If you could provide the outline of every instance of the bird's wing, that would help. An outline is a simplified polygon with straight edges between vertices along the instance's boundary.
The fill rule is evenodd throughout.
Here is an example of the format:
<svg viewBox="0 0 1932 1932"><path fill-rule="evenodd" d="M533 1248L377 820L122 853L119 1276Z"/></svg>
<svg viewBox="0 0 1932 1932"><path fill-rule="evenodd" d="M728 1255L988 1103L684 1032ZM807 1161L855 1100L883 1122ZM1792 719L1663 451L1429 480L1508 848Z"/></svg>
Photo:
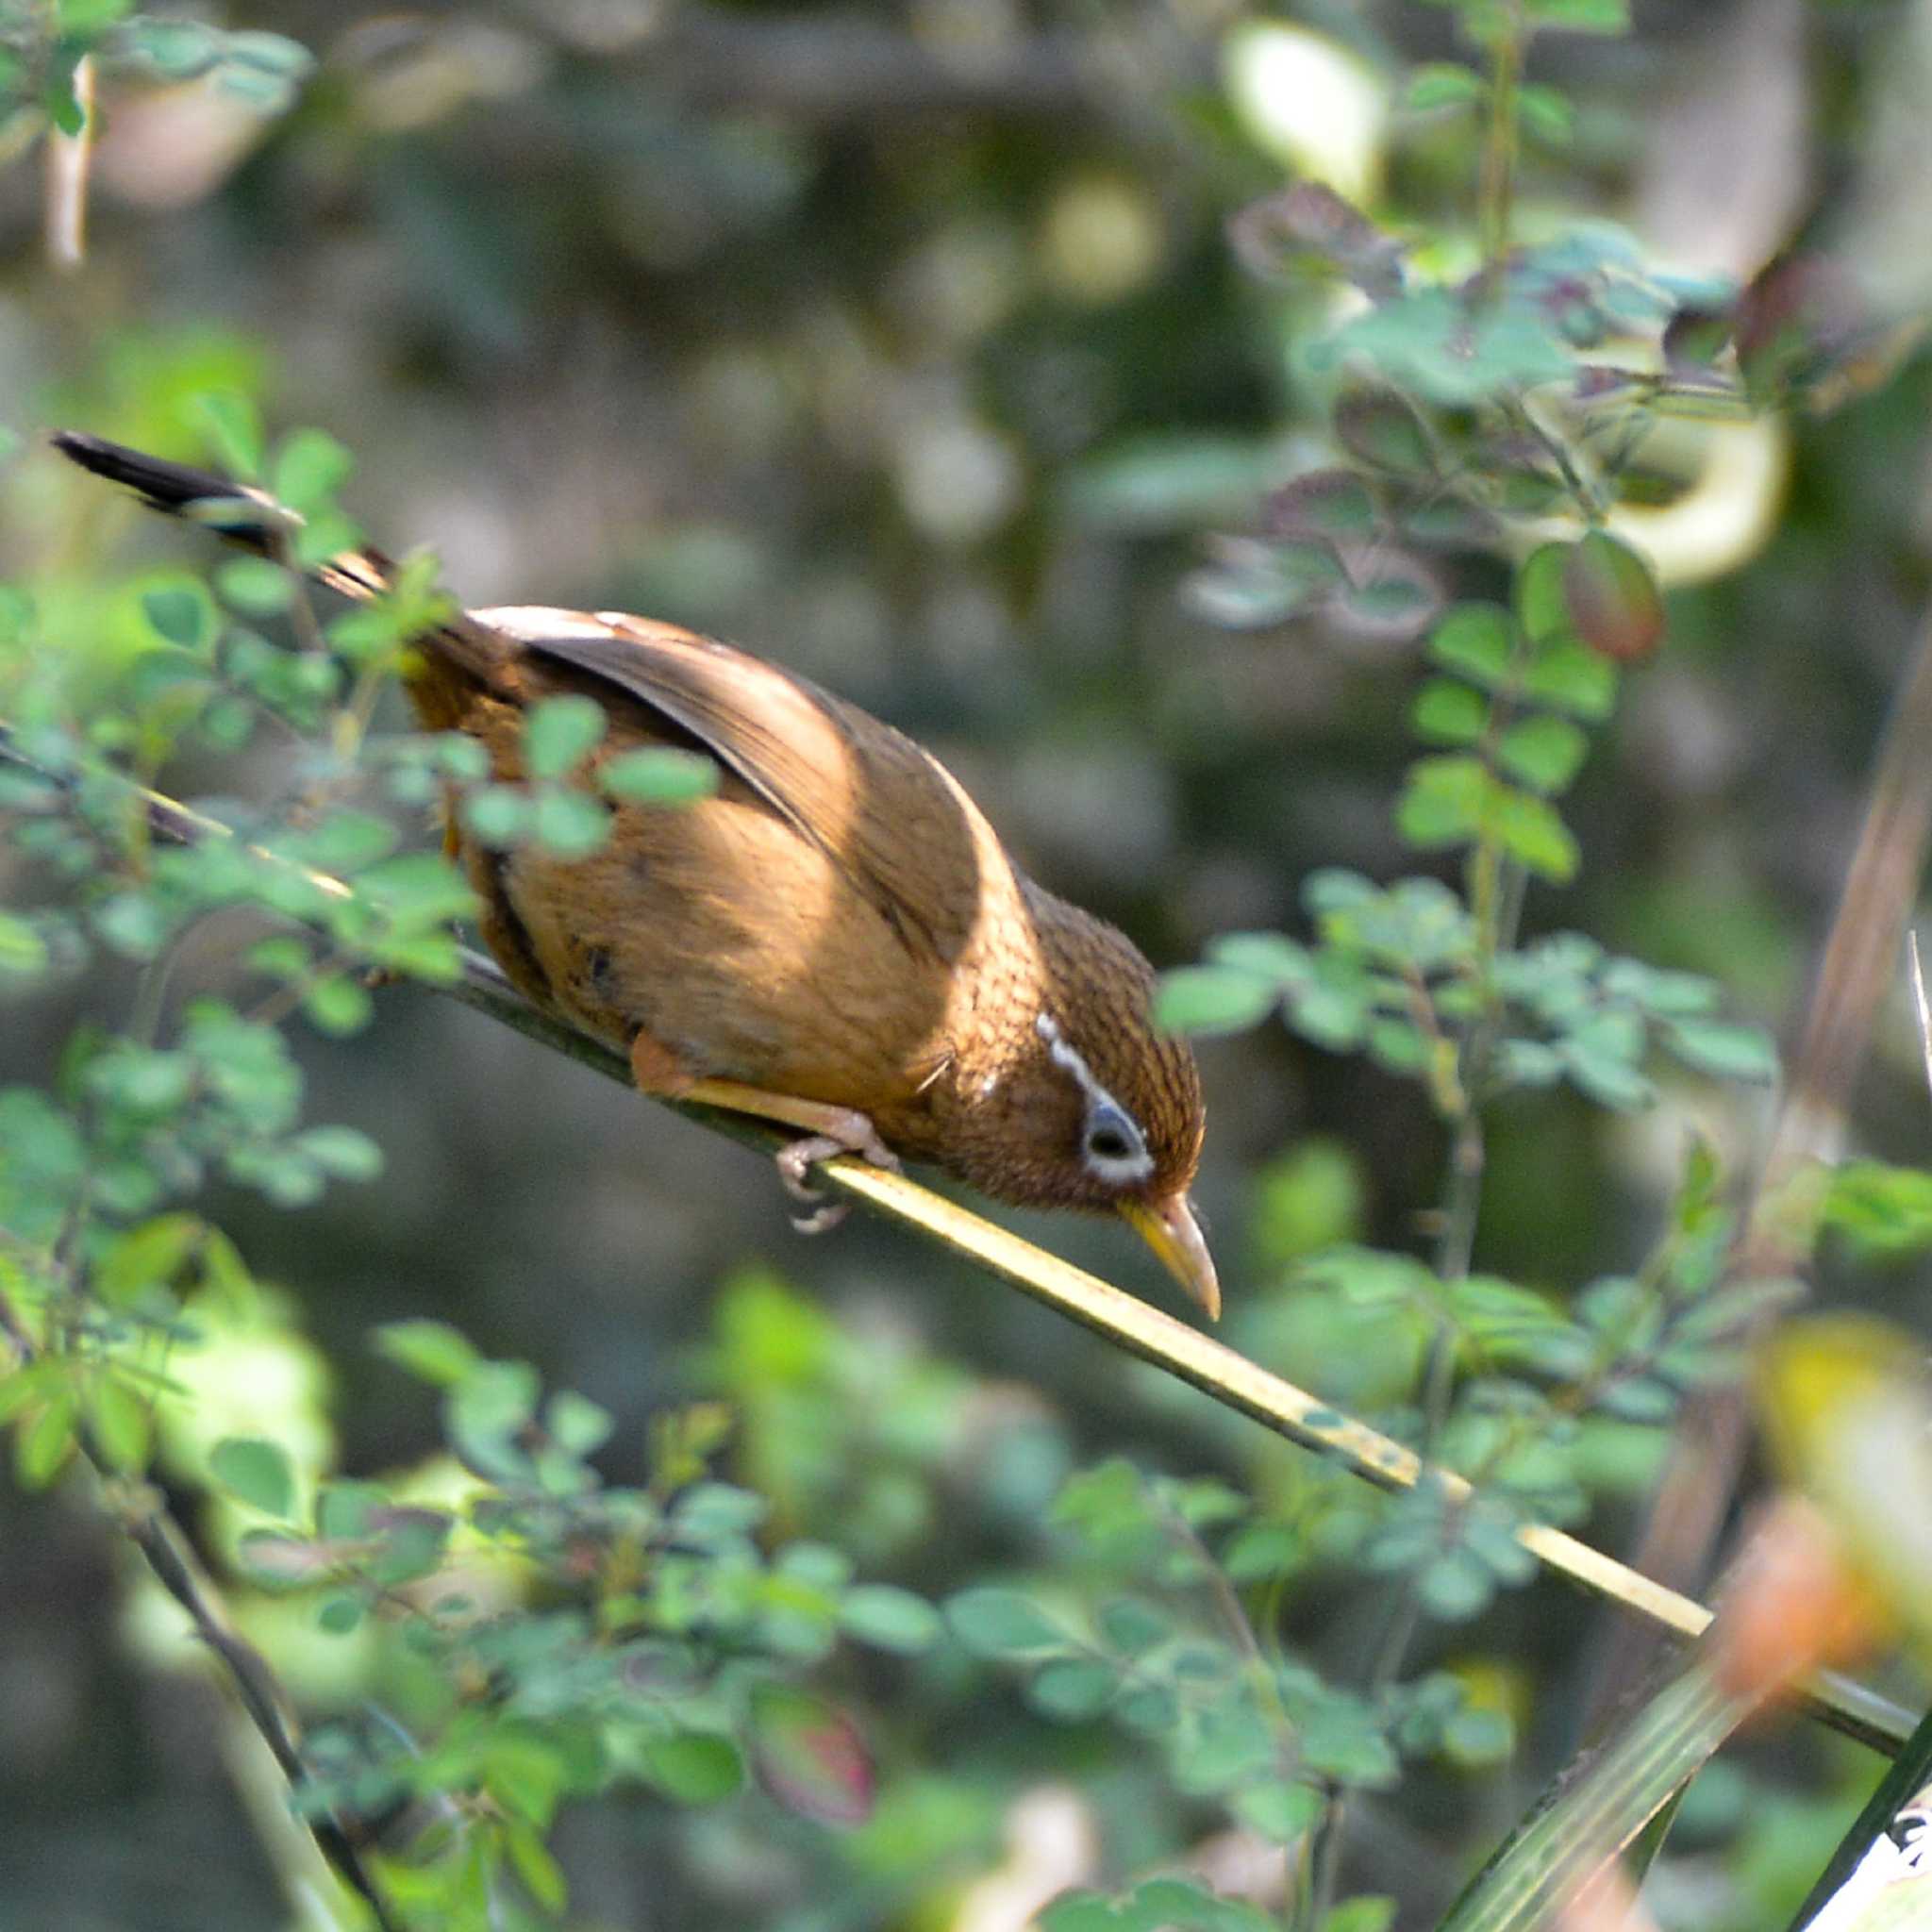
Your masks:
<svg viewBox="0 0 1932 1932"><path fill-rule="evenodd" d="M882 722L749 654L672 625L613 612L589 613L528 608L476 611L475 618L517 639L535 658L584 672L615 687L695 740L807 840L824 851L908 944L951 960L964 944L989 886L1005 896L1015 892L1010 869L996 836L958 785L928 753Z"/></svg>

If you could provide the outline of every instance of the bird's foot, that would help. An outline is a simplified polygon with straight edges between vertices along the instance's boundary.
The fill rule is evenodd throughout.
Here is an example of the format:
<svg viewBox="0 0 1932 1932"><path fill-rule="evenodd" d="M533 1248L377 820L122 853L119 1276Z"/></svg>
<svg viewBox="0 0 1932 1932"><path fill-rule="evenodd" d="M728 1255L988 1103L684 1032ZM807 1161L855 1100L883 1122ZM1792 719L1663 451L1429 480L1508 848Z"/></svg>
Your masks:
<svg viewBox="0 0 1932 1932"><path fill-rule="evenodd" d="M855 1155L889 1172L901 1172L901 1161L882 1141L869 1116L858 1110L826 1108L816 1124L822 1130L790 1143L778 1152L774 1160L787 1191L799 1201L813 1205L810 1213L792 1216L794 1229L805 1234L824 1233L838 1225L850 1210L848 1202L824 1202L824 1190L808 1179L808 1169L816 1162L844 1155Z"/></svg>

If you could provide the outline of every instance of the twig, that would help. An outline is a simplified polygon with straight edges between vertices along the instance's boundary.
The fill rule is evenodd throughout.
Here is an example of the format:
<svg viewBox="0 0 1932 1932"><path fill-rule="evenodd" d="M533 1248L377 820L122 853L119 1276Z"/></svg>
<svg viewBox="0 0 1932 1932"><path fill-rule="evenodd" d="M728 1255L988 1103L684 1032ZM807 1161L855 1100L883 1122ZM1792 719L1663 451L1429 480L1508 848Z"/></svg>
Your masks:
<svg viewBox="0 0 1932 1932"><path fill-rule="evenodd" d="M1881 1002L1893 982L1899 952L1932 834L1932 606L1927 606L1880 746L1858 838L1821 958L1789 1085L1744 1215L1743 1232L1727 1272L1733 1280L1776 1278L1793 1274L1810 1255L1824 1193L1815 1177L1840 1158L1849 1097ZM1694 1589L1705 1573L1732 1502L1749 1438L1748 1416L1737 1391L1724 1389L1688 1403L1635 1559L1638 1568ZM1624 1624L1611 1632L1598 1662L1595 1689L1577 1705L1585 1721L1647 1671L1650 1633Z"/></svg>
<svg viewBox="0 0 1932 1932"><path fill-rule="evenodd" d="M57 268L71 271L83 265L86 250L86 221L89 181L96 126L94 58L89 53L75 63L71 83L73 99L82 116L81 125L71 134L57 126L50 131L45 157L44 193L44 223L47 255Z"/></svg>
<svg viewBox="0 0 1932 1932"><path fill-rule="evenodd" d="M1932 1007L1928 1007L1926 989L1916 929L1907 932L1910 976L1928 1091L1932 1091Z"/></svg>
<svg viewBox="0 0 1932 1932"><path fill-rule="evenodd" d="M129 1504L110 1510L158 1584L187 1615L196 1637L219 1663L242 1709L293 1790L307 1781L298 1719L267 1660L233 1625L220 1592L158 1491L145 1484ZM380 1932L404 1932L341 1822L332 1813L307 1821L315 1844L339 1879L363 1901ZM38 1359L39 1350L20 1313L0 1295L0 1330L23 1367ZM85 1424L75 1430L76 1449L105 1491L116 1481Z"/></svg>
<svg viewBox="0 0 1932 1932"><path fill-rule="evenodd" d="M923 1235L1105 1339L1380 1489L1405 1491L1428 1479L1452 1509L1474 1500L1474 1485L1453 1470L1425 1464L1414 1452L1271 1373L1208 1336L900 1174L842 1156L816 1168L824 1184ZM1516 1530L1516 1541L1542 1565L1591 1593L1621 1605L1679 1638L1695 1639L1711 1620L1705 1607L1652 1581L1563 1531L1527 1523ZM446 986L425 983L628 1089L634 1085L625 1055L529 1005L482 954L461 947L459 977ZM1853 1684L1820 1678L1800 1698L1812 1715L1887 1755L1912 1731L1914 1717ZM130 784L155 832L188 842L235 837L228 827L161 793ZM754 1147L772 1149L781 1137L758 1123L708 1108L660 1100L673 1109ZM340 900L355 898L350 883L306 867L296 867L318 889ZM14 748L0 724L0 756L59 783ZM292 862L252 847L277 865Z"/></svg>

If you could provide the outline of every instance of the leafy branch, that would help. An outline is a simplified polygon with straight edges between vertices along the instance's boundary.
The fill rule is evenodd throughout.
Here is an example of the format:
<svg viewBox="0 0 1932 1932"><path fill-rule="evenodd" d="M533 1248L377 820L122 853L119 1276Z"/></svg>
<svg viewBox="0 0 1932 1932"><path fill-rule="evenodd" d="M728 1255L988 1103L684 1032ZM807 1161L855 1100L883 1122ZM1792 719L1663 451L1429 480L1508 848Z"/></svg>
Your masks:
<svg viewBox="0 0 1932 1932"><path fill-rule="evenodd" d="M71 1434L95 1480L104 1507L143 1558L156 1581L186 1613L196 1638L216 1660L248 1721L262 1740L292 1791L301 1791L308 1782L302 1729L291 1701L263 1656L237 1630L220 1591L156 1488L120 1475L123 1458L103 1441L98 1425L71 1418ZM378 1932L403 1932L381 1887L361 1856L345 1817L330 1807L318 1807L308 1812L308 1826L316 1845L336 1875L364 1903ZM15 1358L14 1374L7 1380L9 1409L34 1393L32 1371L43 1357L20 1310L0 1291L0 1333Z"/></svg>
<svg viewBox="0 0 1932 1932"><path fill-rule="evenodd" d="M841 1157L819 1170L829 1185L884 1217L914 1231L1241 1414L1383 1490L1404 1491L1427 1484L1453 1507L1474 1501L1475 1489L1456 1471L1429 1465L1404 1444L1357 1422L1197 1330L908 1178ZM1515 1541L1537 1561L1593 1595L1616 1603L1681 1638L1695 1638L1709 1622L1709 1612L1688 1597L1667 1591L1560 1529L1527 1522L1515 1529ZM425 983L628 1089L633 1084L624 1056L534 1008L510 987L494 964L470 948L459 948L457 978ZM1823 1677L1804 1693L1807 1709L1831 1726L1888 1753L1911 1732L1909 1717L1860 1687ZM132 787L153 829L166 839L193 842L235 839L229 828L157 791ZM756 1148L773 1148L779 1137L751 1121L706 1108L658 1103ZM311 868L299 868L310 891L345 904L358 898L353 885ZM30 761L0 735L0 757L32 770Z"/></svg>

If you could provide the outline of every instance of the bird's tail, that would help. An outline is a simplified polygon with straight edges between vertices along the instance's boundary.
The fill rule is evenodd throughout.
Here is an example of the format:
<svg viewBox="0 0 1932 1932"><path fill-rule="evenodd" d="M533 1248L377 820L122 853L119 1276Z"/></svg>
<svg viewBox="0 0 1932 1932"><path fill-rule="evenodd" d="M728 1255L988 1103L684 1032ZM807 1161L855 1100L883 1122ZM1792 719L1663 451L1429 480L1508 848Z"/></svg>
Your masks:
<svg viewBox="0 0 1932 1932"><path fill-rule="evenodd" d="M80 467L135 491L150 508L199 522L229 541L261 555L284 556L283 540L296 519L271 496L213 473L169 461L86 433L59 430L52 434L53 446ZM394 577L394 565L377 551L359 549L337 554L311 569L317 579L347 596L366 601L386 592Z"/></svg>
<svg viewBox="0 0 1932 1932"><path fill-rule="evenodd" d="M80 467L133 491L149 508L202 524L231 543L280 560L287 555L286 535L298 519L268 493L209 472L170 461L83 432L58 430L50 438L55 448ZM500 683L511 647L508 638L457 611L419 641L489 686ZM369 601L385 594L396 578L396 566L377 549L360 547L340 552L307 569L315 579L351 599Z"/></svg>

